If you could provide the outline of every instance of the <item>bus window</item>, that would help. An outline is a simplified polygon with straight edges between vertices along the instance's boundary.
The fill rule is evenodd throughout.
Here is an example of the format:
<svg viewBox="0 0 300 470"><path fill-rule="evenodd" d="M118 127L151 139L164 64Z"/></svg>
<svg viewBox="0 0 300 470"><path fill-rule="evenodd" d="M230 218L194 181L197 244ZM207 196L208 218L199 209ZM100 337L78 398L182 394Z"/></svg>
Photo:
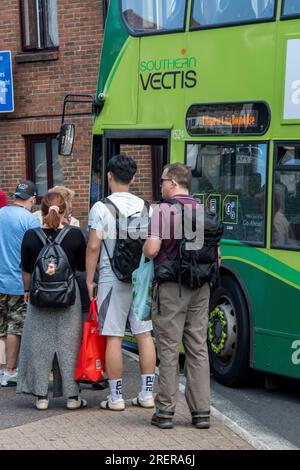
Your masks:
<svg viewBox="0 0 300 470"><path fill-rule="evenodd" d="M153 34L159 32L176 30L176 31L184 29L185 19L186 1L182 0L164 0L164 2L151 0L122 0L122 11L125 22L130 30L137 34L149 33Z"/></svg>
<svg viewBox="0 0 300 470"><path fill-rule="evenodd" d="M90 207L91 207L102 198L102 162L102 136L94 135L93 142L93 149L91 169L90 190Z"/></svg>
<svg viewBox="0 0 300 470"><path fill-rule="evenodd" d="M299 16L300 14L300 1L298 0L284 0L283 7L283 16Z"/></svg>
<svg viewBox="0 0 300 470"><path fill-rule="evenodd" d="M227 24L249 22L266 19L274 18L275 8L275 0L194 0L194 5L191 20L191 28L196 28L221 24Z"/></svg>
<svg viewBox="0 0 300 470"><path fill-rule="evenodd" d="M187 144L187 164L191 169L193 175L191 190L192 194L200 199L208 209L218 212L224 224L224 238L263 245L265 240L265 209L267 145L254 143L204 144L191 144Z"/></svg>
<svg viewBox="0 0 300 470"><path fill-rule="evenodd" d="M272 246L278 248L300 248L300 145L277 145L274 179L273 204L272 238Z"/></svg>

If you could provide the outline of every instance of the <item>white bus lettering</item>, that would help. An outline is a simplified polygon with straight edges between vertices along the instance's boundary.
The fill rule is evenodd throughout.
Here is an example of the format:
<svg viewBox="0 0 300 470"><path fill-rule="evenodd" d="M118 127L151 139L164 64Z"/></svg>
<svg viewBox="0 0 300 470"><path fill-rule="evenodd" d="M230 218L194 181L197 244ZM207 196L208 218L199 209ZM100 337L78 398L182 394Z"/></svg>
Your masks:
<svg viewBox="0 0 300 470"><path fill-rule="evenodd" d="M296 340L292 343L291 347L292 349L296 349L295 350L292 355L291 360L294 365L299 365L300 363L300 340Z"/></svg>

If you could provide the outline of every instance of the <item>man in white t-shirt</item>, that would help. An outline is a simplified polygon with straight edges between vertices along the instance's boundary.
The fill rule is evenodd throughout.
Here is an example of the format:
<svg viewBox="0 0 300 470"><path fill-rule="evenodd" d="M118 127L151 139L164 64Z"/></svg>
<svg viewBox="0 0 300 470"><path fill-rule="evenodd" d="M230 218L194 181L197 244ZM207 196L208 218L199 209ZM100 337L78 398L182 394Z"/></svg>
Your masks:
<svg viewBox="0 0 300 470"><path fill-rule="evenodd" d="M138 344L141 376L141 392L132 401L132 405L147 408L154 408L153 391L156 357L155 350L151 333L152 321L141 321L134 317L131 309L132 299L132 287L130 283L119 281L112 269L110 259L113 255L116 237L116 221L107 204L99 201L92 208L89 215L89 237L86 262L87 284L90 300L94 295L94 290L96 286L93 280L100 254L99 279L97 301L99 310L100 332L107 337L106 358L106 371L108 378L110 394L106 400L100 403L100 408L121 411L125 409L122 390L123 361L122 356L122 343L127 321ZM122 218L141 213L144 207L144 201L129 192L130 186L134 181L137 165L131 157L124 155L116 155L109 160L107 167L108 172L107 177L111 194L108 198L118 209Z"/></svg>

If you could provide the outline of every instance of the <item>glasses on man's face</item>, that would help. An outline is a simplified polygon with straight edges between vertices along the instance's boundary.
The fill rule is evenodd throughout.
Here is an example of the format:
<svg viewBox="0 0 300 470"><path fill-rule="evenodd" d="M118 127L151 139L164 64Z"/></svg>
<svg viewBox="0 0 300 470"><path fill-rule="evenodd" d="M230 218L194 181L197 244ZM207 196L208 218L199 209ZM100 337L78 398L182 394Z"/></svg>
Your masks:
<svg viewBox="0 0 300 470"><path fill-rule="evenodd" d="M160 181L160 186L162 186L164 181L172 181L172 179L165 178L161 178Z"/></svg>

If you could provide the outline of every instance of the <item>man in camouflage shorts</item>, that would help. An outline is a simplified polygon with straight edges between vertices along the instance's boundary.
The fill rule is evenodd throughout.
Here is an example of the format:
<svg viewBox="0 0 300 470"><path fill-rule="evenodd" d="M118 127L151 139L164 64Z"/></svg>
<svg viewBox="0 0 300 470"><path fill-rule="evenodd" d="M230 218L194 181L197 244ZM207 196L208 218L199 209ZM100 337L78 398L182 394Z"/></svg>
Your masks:
<svg viewBox="0 0 300 470"><path fill-rule="evenodd" d="M26 306L24 303L24 297L15 295L0 294L0 338L4 338L8 335L21 336L22 334L26 311ZM16 377L12 377L8 382L8 385L12 385L16 383ZM11 359L8 354L7 363L11 362ZM11 350L8 348L8 352Z"/></svg>
<svg viewBox="0 0 300 470"><path fill-rule="evenodd" d="M24 180L19 183L14 194L14 204L0 209L0 325L0 343L3 347L4 341L6 339L7 358L5 371L3 366L5 359L1 358L0 371L0 376L1 386L15 385L17 377L17 363L26 309L24 302L24 290L20 263L21 259L21 245L25 232L40 225L39 221L31 212L33 207L36 202L37 189L34 183L29 180Z"/></svg>

